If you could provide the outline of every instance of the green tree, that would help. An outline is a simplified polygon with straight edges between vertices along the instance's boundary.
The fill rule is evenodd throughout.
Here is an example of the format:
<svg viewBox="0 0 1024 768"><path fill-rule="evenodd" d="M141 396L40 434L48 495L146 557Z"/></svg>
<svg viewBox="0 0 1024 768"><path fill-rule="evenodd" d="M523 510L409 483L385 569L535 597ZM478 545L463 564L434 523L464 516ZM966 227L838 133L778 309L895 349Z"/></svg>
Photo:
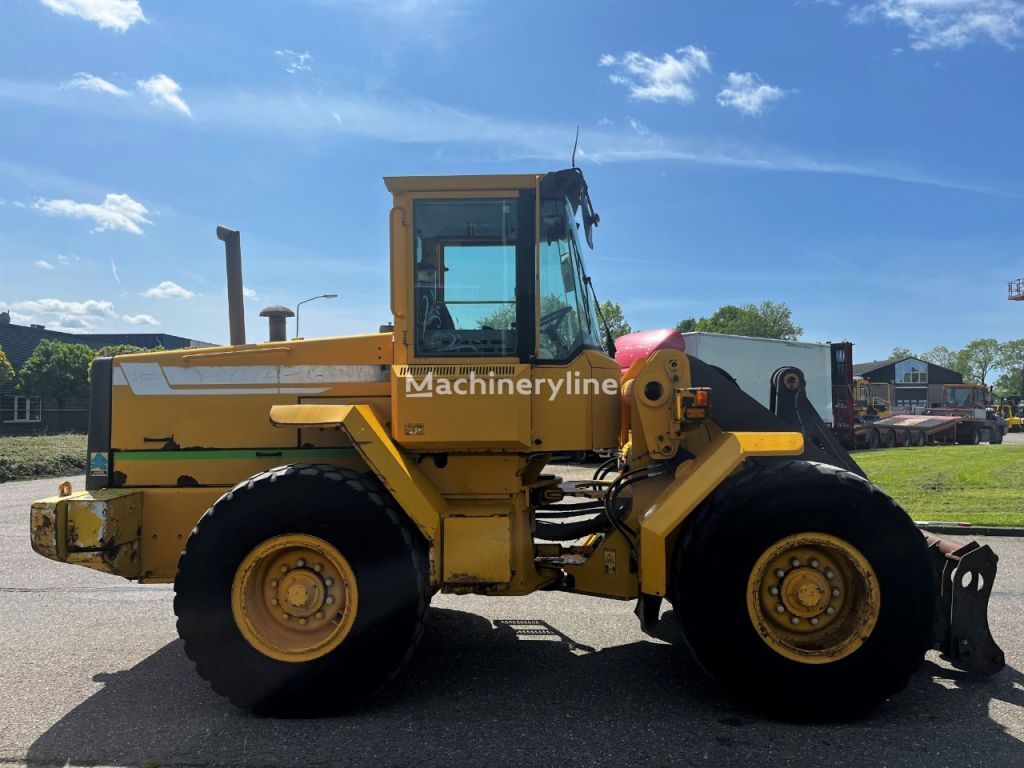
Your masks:
<svg viewBox="0 0 1024 768"><path fill-rule="evenodd" d="M113 357L119 355L135 354L153 351L162 351L164 347L147 348L129 344L115 344L102 347L94 353L96 357Z"/></svg>
<svg viewBox="0 0 1024 768"><path fill-rule="evenodd" d="M920 359L933 364L953 370L957 370L958 358L958 351L939 345L920 355Z"/></svg>
<svg viewBox="0 0 1024 768"><path fill-rule="evenodd" d="M45 339L40 342L19 371L19 390L25 394L45 398L52 398L62 404L65 399L88 396L89 368L95 354L93 348L80 344L68 344Z"/></svg>
<svg viewBox="0 0 1024 768"><path fill-rule="evenodd" d="M682 332L695 331L778 339L795 340L804 333L804 329L792 322L792 311L786 304L765 300L760 305L748 304L742 306L724 305L709 317L698 319L688 318L679 322L676 328Z"/></svg>
<svg viewBox="0 0 1024 768"><path fill-rule="evenodd" d="M1 345L0 347L0 385L1 385L13 379L15 375L13 368L6 355Z"/></svg>
<svg viewBox="0 0 1024 768"><path fill-rule="evenodd" d="M999 343L993 338L975 339L958 352L958 363L957 370L961 371L968 381L979 384L985 384L988 374L999 367L1000 349Z"/></svg>
<svg viewBox="0 0 1024 768"><path fill-rule="evenodd" d="M899 360L912 357L916 357L910 349L896 346L891 350L888 360Z"/></svg>
<svg viewBox="0 0 1024 768"><path fill-rule="evenodd" d="M1004 371L997 384L1001 383L1005 391L1000 394L1024 396L1024 339L1017 339L1005 342L1000 346L998 362L998 367Z"/></svg>
<svg viewBox="0 0 1024 768"><path fill-rule="evenodd" d="M621 307L618 303L608 300L600 304L601 315L604 319L613 338L617 338L632 332L632 328L625 318Z"/></svg>

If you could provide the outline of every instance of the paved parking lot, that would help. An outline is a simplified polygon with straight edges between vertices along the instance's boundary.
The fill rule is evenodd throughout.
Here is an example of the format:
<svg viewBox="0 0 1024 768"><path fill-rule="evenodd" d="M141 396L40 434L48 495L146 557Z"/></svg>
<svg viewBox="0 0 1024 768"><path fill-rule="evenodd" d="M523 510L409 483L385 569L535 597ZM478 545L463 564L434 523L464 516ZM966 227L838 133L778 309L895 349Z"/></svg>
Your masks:
<svg viewBox="0 0 1024 768"><path fill-rule="evenodd" d="M705 680L688 657L672 620L662 622L658 640L641 635L630 604L547 592L520 599L437 596L425 639L408 671L362 713L330 720L262 720L236 710L212 693L194 673L175 635L170 586L140 586L79 568L53 563L31 553L27 539L27 510L32 499L54 492L56 480L0 484L0 764L103 765L189 765L301 766L339 764L406 765L610 765L688 763L715 765L809 765L1020 766L1024 759L1024 541L1006 538L988 540L1002 557L991 605L993 631L1006 652L1008 668L992 680L974 681L949 668L933 653L906 691L867 720L842 725L802 726L769 721L732 706ZM524 635L511 621L527 621L547 635Z"/></svg>

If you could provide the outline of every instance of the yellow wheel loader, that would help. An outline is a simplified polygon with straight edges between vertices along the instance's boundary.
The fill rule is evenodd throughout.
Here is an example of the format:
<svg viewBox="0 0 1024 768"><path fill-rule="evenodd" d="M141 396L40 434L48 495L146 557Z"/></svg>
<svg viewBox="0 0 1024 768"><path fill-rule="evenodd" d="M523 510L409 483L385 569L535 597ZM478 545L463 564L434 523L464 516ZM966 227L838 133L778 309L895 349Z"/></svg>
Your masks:
<svg viewBox="0 0 1024 768"><path fill-rule="evenodd" d="M597 299L585 271L581 240L591 246L598 219L579 168L545 174L387 178L394 201L390 214L392 323L374 335L286 341L283 308L269 308L271 341L245 343L239 234L221 227L228 258L231 346L99 358L93 363L87 490L37 501L31 509L31 544L41 555L147 583L173 582L179 632L199 674L234 704L268 715L325 714L356 706L393 677L412 656L435 592L512 596L556 589L634 602L641 627L650 632L668 600L700 665L733 695L785 718L856 717L903 688L930 648L939 647L955 666L988 675L1003 667L1002 654L988 632L986 612L997 560L991 549L923 536L901 508L865 478L807 402L802 372L786 367L774 375L769 409L743 392L726 372L687 355L679 343L629 338L628 366L603 351ZM588 481L565 481L545 470L554 453L616 452Z"/></svg>

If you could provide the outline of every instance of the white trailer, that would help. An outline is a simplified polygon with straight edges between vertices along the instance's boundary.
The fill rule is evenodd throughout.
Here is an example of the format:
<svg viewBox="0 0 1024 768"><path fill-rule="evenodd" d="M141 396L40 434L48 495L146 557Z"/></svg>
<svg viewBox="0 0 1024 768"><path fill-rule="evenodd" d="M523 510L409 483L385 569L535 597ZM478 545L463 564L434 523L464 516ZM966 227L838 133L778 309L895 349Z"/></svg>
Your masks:
<svg viewBox="0 0 1024 768"><path fill-rule="evenodd" d="M765 407L769 406L770 383L772 374L779 368L789 365L798 368L805 374L807 396L824 422L830 426L833 422L830 348L828 344L789 341L701 332L682 333L686 343L686 352L703 361L727 371L738 383L741 388Z"/></svg>

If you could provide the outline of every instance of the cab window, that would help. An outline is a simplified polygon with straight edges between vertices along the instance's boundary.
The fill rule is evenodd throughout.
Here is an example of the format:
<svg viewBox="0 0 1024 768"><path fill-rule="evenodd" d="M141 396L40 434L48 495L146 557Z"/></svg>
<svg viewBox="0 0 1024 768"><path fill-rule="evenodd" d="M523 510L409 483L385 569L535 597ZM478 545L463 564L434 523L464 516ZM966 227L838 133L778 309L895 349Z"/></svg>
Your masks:
<svg viewBox="0 0 1024 768"><path fill-rule="evenodd" d="M414 205L415 255L414 265L415 349L417 356L509 356L517 354L516 299L517 199L417 200Z"/></svg>
<svg viewBox="0 0 1024 768"><path fill-rule="evenodd" d="M600 347L599 334L592 294L584 282L584 271L576 234L576 224L571 208L565 200L544 200L542 205L538 279L540 311L538 334L540 360L564 361L584 347Z"/></svg>

